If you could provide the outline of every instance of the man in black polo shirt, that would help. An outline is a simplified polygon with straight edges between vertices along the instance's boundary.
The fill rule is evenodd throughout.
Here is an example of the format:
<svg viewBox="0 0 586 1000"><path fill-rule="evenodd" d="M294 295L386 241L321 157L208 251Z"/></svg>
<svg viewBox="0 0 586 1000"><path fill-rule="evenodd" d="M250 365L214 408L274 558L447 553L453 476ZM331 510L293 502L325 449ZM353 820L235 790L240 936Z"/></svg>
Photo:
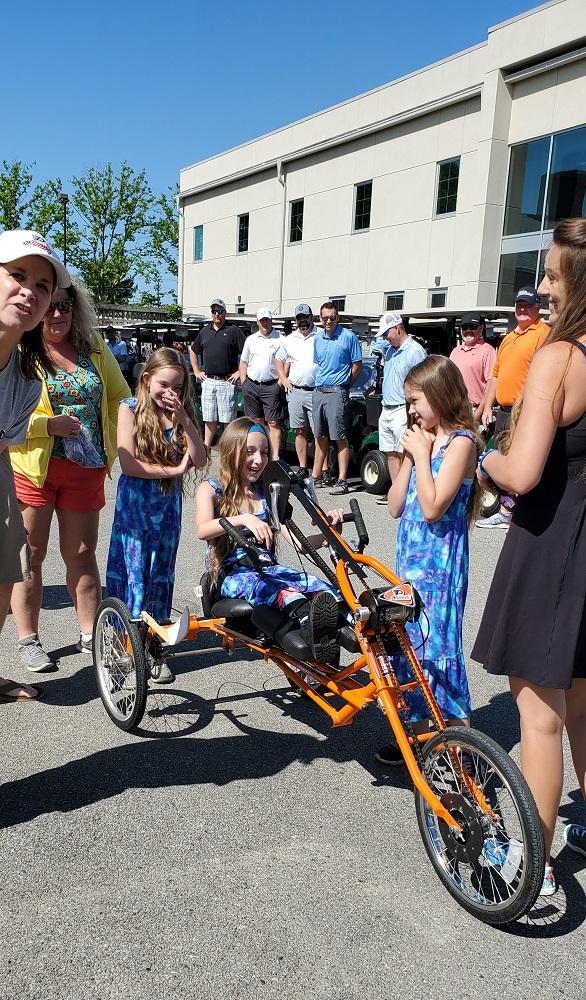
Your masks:
<svg viewBox="0 0 586 1000"><path fill-rule="evenodd" d="M236 388L235 384L239 377L238 363L244 342L245 336L238 326L226 322L226 303L220 299L214 299L211 304L211 323L202 328L195 338L190 348L189 352L194 375L202 382L202 413L204 424L204 442L208 451L211 446L218 423L227 424L236 418ZM200 354L203 360L201 368L199 361Z"/></svg>

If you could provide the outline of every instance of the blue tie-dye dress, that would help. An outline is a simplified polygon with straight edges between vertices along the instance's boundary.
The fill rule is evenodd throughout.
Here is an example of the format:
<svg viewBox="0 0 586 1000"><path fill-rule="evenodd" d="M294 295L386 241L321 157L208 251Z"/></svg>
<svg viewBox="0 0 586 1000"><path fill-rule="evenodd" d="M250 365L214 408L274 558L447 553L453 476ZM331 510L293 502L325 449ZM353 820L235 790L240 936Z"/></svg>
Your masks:
<svg viewBox="0 0 586 1000"><path fill-rule="evenodd" d="M175 564L181 528L182 506L181 477L175 477L171 492L163 493L159 486L159 480L139 478L122 473L119 479L107 567L106 580L107 596L119 598L127 605L133 617L138 618L143 609L159 621L170 618L175 577ZM134 413L136 406L136 398L122 400ZM165 434L169 437L172 432L170 428ZM177 464L182 457L177 454Z"/></svg>
<svg viewBox="0 0 586 1000"><path fill-rule="evenodd" d="M411 581L421 596L429 623L429 634L422 647L422 635L427 631L424 617L417 623L407 624L407 630L444 718L467 718L472 711L462 643L462 624L468 584L469 558L467 511L474 480L464 479L448 509L438 521L429 524L423 516L416 489L416 469L412 468L406 500L397 535L396 572L402 579ZM465 436L476 442L475 435L464 430L457 430L450 435L446 443L431 460L432 477L437 477L446 449L456 436ZM418 691L407 696L412 711L411 721L427 719L429 715L423 698ZM410 672L403 656L392 658L400 681L410 680Z"/></svg>

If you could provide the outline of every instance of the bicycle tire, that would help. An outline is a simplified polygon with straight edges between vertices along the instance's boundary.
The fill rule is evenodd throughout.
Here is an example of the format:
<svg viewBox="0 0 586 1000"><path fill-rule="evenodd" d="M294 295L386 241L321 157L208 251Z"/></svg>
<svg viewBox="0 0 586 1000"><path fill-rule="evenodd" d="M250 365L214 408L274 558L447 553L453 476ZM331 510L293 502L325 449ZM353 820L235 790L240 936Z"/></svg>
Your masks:
<svg viewBox="0 0 586 1000"><path fill-rule="evenodd" d="M118 598L106 598L99 606L94 623L93 634L93 661L99 693L106 712L115 725L124 731L130 731L140 724L144 714L147 694L147 673L146 658L141 634L126 605Z"/></svg>
<svg viewBox="0 0 586 1000"><path fill-rule="evenodd" d="M456 838L436 815L419 792L415 792L417 820L426 851L440 880L461 906L480 920L493 925L510 923L526 914L535 903L542 885L545 860L543 831L536 806L528 786L519 769L502 747L484 733L465 727L450 727L430 740L423 749L423 774L426 781L462 826L462 834ZM466 783L464 772L472 779L476 791L480 790L486 804L483 809ZM506 793L509 799L508 815L502 816ZM495 846L501 853L496 863L494 854Z"/></svg>

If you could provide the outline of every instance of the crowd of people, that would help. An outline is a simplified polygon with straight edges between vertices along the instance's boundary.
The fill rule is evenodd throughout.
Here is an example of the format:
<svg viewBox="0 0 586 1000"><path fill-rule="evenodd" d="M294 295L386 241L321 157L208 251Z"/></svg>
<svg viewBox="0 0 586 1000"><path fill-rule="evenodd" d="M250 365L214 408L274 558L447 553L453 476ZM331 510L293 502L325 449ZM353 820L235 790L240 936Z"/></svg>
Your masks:
<svg viewBox="0 0 586 1000"><path fill-rule="evenodd" d="M12 607L22 665L35 674L55 667L39 635L43 563L55 513L67 585L79 622L78 649L91 651L93 619L102 593L96 551L105 480L118 456L121 465L106 573L106 592L123 600L135 618L145 609L161 622L170 619L185 481L197 472L196 533L208 546L207 567L218 594L285 610L296 620L315 659L335 665L344 618L338 593L328 583L279 563L274 551L270 513L260 480L269 459L280 456L283 421L287 410L302 475L337 498L348 492L348 399L363 364L357 335L340 325L335 303L323 302L316 327L311 306L301 302L295 311L295 328L285 336L274 329L269 308L257 312L258 331L246 338L227 318L223 299L211 302L211 319L189 348L193 374L202 384L203 435L195 415L186 360L172 346L151 353L132 395L124 376L125 357L96 333L96 320L89 299L39 233L12 230L0 235L0 627ZM462 639L469 561L468 535L471 524L508 529L472 655L490 672L507 676L521 718L521 766L541 814L547 851L542 894L557 891L550 852L563 784L562 733L566 728L580 787L586 791L586 220L573 218L556 226L540 288L519 288L515 302L516 327L495 350L484 341L484 318L475 311L461 316L461 343L448 358L430 355L409 335L398 312L382 315L376 342L384 357L379 442L387 457L391 487L381 501L399 524L396 562L399 575L412 581L424 600L431 628L422 665L445 719L466 726L472 711ZM259 573L225 533L221 518L250 531L268 553L266 569ZM1 701L33 701L43 694L39 687L0 678ZM502 499L498 515L478 520L480 494L489 489ZM563 834L570 847L586 855L586 827L569 823ZM418 695L410 694L411 722L421 732L428 724ZM205 475L218 425L222 424L217 475ZM383 765L401 764L402 756L393 744L375 754ZM484 448L497 402L497 447ZM164 662L151 679L171 684L172 671ZM236 382L242 385L245 417L236 418ZM540 295L549 299L550 325L539 318ZM309 430L316 440L312 467L308 459ZM330 442L337 452L337 479L332 476ZM329 511L334 524L342 525L343 511ZM394 664L400 678L407 667L399 656Z"/></svg>

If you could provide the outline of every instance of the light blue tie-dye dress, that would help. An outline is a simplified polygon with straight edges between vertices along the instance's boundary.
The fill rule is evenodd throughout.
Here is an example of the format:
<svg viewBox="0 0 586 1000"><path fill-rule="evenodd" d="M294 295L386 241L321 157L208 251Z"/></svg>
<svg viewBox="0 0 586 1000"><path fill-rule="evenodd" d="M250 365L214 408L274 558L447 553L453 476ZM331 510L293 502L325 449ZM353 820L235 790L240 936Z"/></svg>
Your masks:
<svg viewBox="0 0 586 1000"><path fill-rule="evenodd" d="M407 630L444 718L466 718L472 711L462 641L462 624L468 584L469 558L467 511L474 480L464 479L448 509L438 521L429 524L423 516L416 489L416 469L412 468L405 505L398 530L396 559L397 573L402 579L411 581L421 596L429 623L429 634L422 647L422 636L427 630L425 619L407 625ZM437 477L447 447L456 436L465 436L476 442L475 436L466 430L455 430L446 443L431 460L432 477ZM411 722L430 717L420 692L415 692L407 696L412 711ZM392 658L400 681L410 680L410 672L403 656Z"/></svg>

